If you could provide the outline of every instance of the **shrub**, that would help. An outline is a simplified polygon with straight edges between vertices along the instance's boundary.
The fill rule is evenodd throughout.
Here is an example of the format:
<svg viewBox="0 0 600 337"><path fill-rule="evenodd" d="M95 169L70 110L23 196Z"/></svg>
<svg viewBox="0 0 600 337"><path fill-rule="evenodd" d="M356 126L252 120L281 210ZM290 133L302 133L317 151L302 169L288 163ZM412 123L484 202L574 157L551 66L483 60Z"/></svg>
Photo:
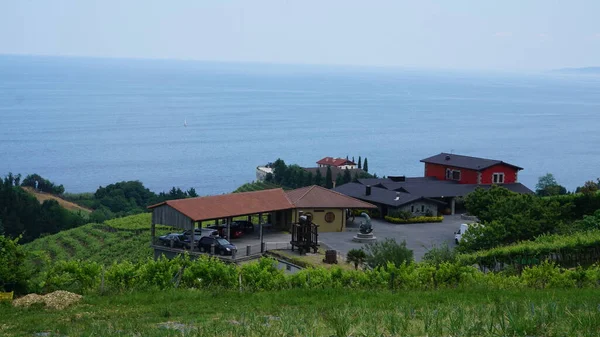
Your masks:
<svg viewBox="0 0 600 337"><path fill-rule="evenodd" d="M389 217L402 219L407 220L413 218L413 213L409 212L411 211L399 210L395 210L389 213Z"/></svg>
<svg viewBox="0 0 600 337"><path fill-rule="evenodd" d="M235 289L236 285L238 285L238 280L237 278L239 273L236 266L232 264L227 264L216 258L204 255L191 262L184 272L182 281L184 286L192 288L206 288L215 287L227 289Z"/></svg>
<svg viewBox="0 0 600 337"><path fill-rule="evenodd" d="M408 219L392 217L390 216L386 216L385 219L388 222L396 224L401 224L422 223L427 223L442 222L444 218L443 216L435 217L422 216L414 217Z"/></svg>
<svg viewBox="0 0 600 337"><path fill-rule="evenodd" d="M442 263L448 262L452 263L456 262L457 258L457 254L454 249L449 247L447 243L445 243L439 246L435 246L435 245L426 252L423 257L423 262L431 264L438 266Z"/></svg>
<svg viewBox="0 0 600 337"><path fill-rule="evenodd" d="M380 217L380 213L378 209L364 210L366 209L354 209L352 210L352 214L354 217L358 217L361 216L362 213L366 213L368 215L373 218L377 218Z"/></svg>
<svg viewBox="0 0 600 337"><path fill-rule="evenodd" d="M27 254L23 247L18 244L18 238L13 240L0 235L0 291L15 291L18 293L22 293L26 291L27 283L31 276L31 271L26 267L25 262L27 258Z"/></svg>
<svg viewBox="0 0 600 337"><path fill-rule="evenodd" d="M366 253L361 249L351 249L347 254L346 262L349 263L353 263L355 267L355 269L358 269L358 266L363 264L365 261L367 257Z"/></svg>
<svg viewBox="0 0 600 337"><path fill-rule="evenodd" d="M283 271L279 269L277 269L275 260L271 258L261 258L258 263L254 263L244 264L241 268L242 278L242 282L245 289L258 291L263 290L276 290L285 288L286 284L286 280Z"/></svg>
<svg viewBox="0 0 600 337"><path fill-rule="evenodd" d="M100 279L101 266L97 263L78 260L73 260L69 261L59 261L52 266L46 275L44 286L45 291L48 292L56 290L67 290L81 294L94 289L98 286Z"/></svg>
<svg viewBox="0 0 600 337"><path fill-rule="evenodd" d="M119 263L114 263L106 270L105 275L106 288L115 291L123 291L134 288L137 283L139 278L138 274L139 264L134 264L128 261L126 261Z"/></svg>
<svg viewBox="0 0 600 337"><path fill-rule="evenodd" d="M388 263L391 263L398 266L404 263L413 261L413 251L406 247L406 240L399 244L393 239L388 238L384 241L366 244L365 249L367 256L366 263L373 268L380 267L387 267Z"/></svg>

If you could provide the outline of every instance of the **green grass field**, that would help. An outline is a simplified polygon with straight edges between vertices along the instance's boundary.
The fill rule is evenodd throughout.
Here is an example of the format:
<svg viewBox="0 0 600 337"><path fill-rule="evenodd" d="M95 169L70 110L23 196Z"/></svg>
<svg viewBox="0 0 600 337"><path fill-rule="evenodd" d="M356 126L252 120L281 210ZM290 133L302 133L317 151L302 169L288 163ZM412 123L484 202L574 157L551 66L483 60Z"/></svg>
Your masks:
<svg viewBox="0 0 600 337"><path fill-rule="evenodd" d="M170 290L164 291L85 296L82 302L62 311L39 307L15 308L7 304L0 305L0 336L31 336L42 332L46 336L288 336L551 336L600 336L600 299L598 290L491 291L481 290L447 290L412 292L327 290L295 290L272 292L247 293L189 290Z"/></svg>
<svg viewBox="0 0 600 337"><path fill-rule="evenodd" d="M153 256L153 252L149 245L151 237L150 230L151 214L146 213L110 220L102 224L89 224L76 228L64 231L37 239L30 243L23 245L27 250L47 252L52 261L78 259L98 262L104 264L111 264L115 261L124 261L139 262ZM156 232L157 236L170 231L168 227L158 226Z"/></svg>

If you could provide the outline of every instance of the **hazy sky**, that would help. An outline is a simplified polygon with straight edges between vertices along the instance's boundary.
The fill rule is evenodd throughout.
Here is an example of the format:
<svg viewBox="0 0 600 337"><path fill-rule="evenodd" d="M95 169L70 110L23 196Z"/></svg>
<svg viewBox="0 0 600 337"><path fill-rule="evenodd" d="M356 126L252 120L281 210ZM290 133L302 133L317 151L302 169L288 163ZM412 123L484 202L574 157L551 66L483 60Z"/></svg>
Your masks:
<svg viewBox="0 0 600 337"><path fill-rule="evenodd" d="M72 55L106 57L165 58L225 61L393 66L427 68L516 70L521 69L548 69L566 67L600 66L600 1L504 0L498 1L476 0L415 1L288 0L159 0L0 0L0 54Z"/></svg>

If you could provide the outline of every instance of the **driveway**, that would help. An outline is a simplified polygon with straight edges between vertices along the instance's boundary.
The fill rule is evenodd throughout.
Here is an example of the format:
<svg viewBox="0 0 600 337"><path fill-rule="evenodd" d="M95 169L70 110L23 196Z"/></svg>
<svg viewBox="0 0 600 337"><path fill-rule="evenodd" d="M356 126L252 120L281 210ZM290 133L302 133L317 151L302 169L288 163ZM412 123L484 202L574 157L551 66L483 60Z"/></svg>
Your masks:
<svg viewBox="0 0 600 337"><path fill-rule="evenodd" d="M446 242L450 247L454 247L454 233L459 227L461 223L466 223L470 222L460 218L460 215L445 216L443 222L439 223L427 223L402 225L398 224L393 224L380 220L372 219L373 233L379 242L387 238L395 239L398 242L405 240L409 249L413 250L415 260L420 261L429 248L435 245L439 245ZM358 227L349 227L349 231L343 232L323 233L319 233L319 240L332 249L336 250L345 256L349 250L363 247L364 244L353 242L352 239L358 231ZM356 224L360 223L361 218L357 217Z"/></svg>

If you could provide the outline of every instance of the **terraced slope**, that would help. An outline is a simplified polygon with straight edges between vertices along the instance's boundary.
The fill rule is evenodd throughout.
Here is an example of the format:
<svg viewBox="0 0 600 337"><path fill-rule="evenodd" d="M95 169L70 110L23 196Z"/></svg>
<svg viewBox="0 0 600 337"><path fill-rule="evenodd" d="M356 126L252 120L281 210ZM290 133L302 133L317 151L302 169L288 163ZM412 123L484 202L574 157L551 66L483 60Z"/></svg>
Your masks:
<svg viewBox="0 0 600 337"><path fill-rule="evenodd" d="M149 245L151 236L150 231L151 214L146 213L111 220L101 224L92 223L76 228L64 231L37 239L25 245L27 249L46 252L53 261L62 260L79 259L99 262L105 264L110 264L114 261L122 261L126 260L134 262L144 260L152 256L152 250ZM169 231L167 227L157 226L157 235L161 235Z"/></svg>

